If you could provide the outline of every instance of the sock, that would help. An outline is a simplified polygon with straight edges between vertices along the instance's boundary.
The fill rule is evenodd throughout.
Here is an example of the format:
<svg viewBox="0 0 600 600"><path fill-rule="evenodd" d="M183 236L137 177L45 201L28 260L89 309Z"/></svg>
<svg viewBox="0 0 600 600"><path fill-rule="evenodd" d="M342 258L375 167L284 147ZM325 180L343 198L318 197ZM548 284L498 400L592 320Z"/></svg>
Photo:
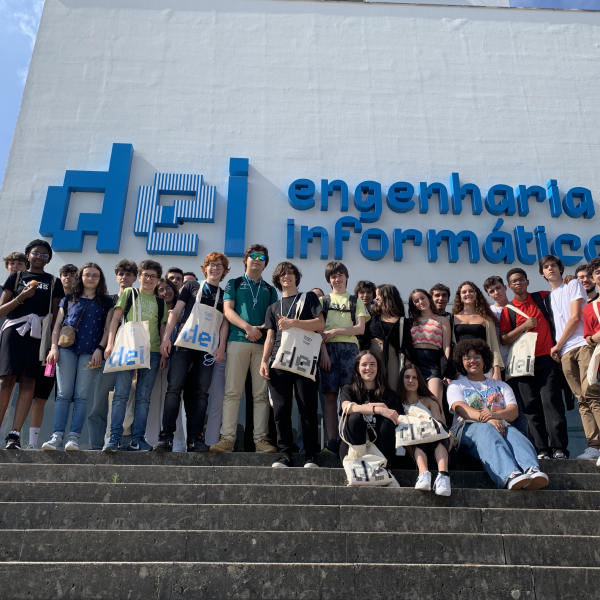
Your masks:
<svg viewBox="0 0 600 600"><path fill-rule="evenodd" d="M30 427L29 430L29 445L36 449L37 449L38 438L40 430L40 428L38 427Z"/></svg>
<svg viewBox="0 0 600 600"><path fill-rule="evenodd" d="M10 433L10 434L14 434L20 436L20 431L14 430L13 429Z"/></svg>
<svg viewBox="0 0 600 600"><path fill-rule="evenodd" d="M449 473L446 471L439 471L439 474L443 476L449 477Z"/></svg>

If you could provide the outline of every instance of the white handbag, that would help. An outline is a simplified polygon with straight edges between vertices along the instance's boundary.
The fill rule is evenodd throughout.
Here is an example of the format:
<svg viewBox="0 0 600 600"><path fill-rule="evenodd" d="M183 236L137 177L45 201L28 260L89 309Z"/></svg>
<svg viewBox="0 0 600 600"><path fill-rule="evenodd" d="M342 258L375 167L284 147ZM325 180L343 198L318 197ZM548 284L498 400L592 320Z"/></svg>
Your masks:
<svg viewBox="0 0 600 600"><path fill-rule="evenodd" d="M117 332L113 352L105 364L104 373L146 368L150 369L151 345L149 327L149 321L142 321L141 299L136 304L136 295L135 290L131 289L133 320L122 324Z"/></svg>
<svg viewBox="0 0 600 600"><path fill-rule="evenodd" d="M201 303L202 293L206 281L202 281L198 290L193 308L178 336L174 345L213 354L219 346L219 335L220 329L223 319L223 314L216 308L221 294L221 289L218 288L215 298L215 302L213 307Z"/></svg>
<svg viewBox="0 0 600 600"><path fill-rule="evenodd" d="M430 443L449 438L450 436L449 430L440 422L435 419L426 411L417 407L409 406L407 414L399 416L399 423L396 429L395 437L396 439L396 447Z"/></svg>
<svg viewBox="0 0 600 600"><path fill-rule="evenodd" d="M343 464L348 480L348 486L386 486L393 483L398 484L393 476L386 468L387 460L377 447L374 442L369 441L367 436L367 443L362 445L352 445L343 437L343 433L348 416L348 411L355 403L351 402L344 410L338 426L340 438L345 441L349 448L348 454L344 457Z"/></svg>
<svg viewBox="0 0 600 600"><path fill-rule="evenodd" d="M589 385L595 385L599 380L600 356L600 344L597 344L594 350L588 366L587 374L587 378ZM597 318L600 323L600 315L598 309L598 301L594 301L592 304Z"/></svg>
<svg viewBox="0 0 600 600"><path fill-rule="evenodd" d="M41 341L38 358L44 366L46 363L46 358L51 345L52 327L52 322L53 318L52 311L52 297L54 285L54 275L52 278L50 289L50 301L48 314L43 318L42 325Z"/></svg>
<svg viewBox="0 0 600 600"><path fill-rule="evenodd" d="M318 367L318 360L322 339L320 334L296 327L281 331L281 339L280 346L271 367L282 370L289 371L316 381ZM305 303L306 294L304 292L296 304L295 320L299 318Z"/></svg>
<svg viewBox="0 0 600 600"><path fill-rule="evenodd" d="M505 379L508 380L515 377L534 376L535 356L535 351L538 334L533 332L525 332L510 346L507 362L505 369ZM506 307L527 319L530 317L523 312L510 304Z"/></svg>

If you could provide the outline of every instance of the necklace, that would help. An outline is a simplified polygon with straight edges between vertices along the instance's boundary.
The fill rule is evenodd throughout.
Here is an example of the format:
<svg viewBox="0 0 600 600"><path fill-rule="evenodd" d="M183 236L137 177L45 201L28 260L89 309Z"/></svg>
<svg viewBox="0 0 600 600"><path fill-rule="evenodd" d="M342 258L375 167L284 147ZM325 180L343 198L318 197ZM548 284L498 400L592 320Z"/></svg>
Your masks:
<svg viewBox="0 0 600 600"><path fill-rule="evenodd" d="M295 303L300 293L298 292L294 298L294 299L286 315L286 318L288 318ZM281 314L283 314L283 306L282 299L280 300Z"/></svg>
<svg viewBox="0 0 600 600"><path fill-rule="evenodd" d="M262 283L262 276L259 281L256 296L254 294L252 287L252 282L249 277L245 274L244 275L244 276L249 286L253 300L253 304L252 309L254 310L258 301L258 299Z"/></svg>

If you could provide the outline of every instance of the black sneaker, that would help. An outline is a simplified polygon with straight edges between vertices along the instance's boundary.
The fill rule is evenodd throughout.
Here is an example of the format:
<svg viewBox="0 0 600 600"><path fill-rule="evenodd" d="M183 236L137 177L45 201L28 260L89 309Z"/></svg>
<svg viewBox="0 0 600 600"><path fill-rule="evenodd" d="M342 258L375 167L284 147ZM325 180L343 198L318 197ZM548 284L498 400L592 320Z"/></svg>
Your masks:
<svg viewBox="0 0 600 600"><path fill-rule="evenodd" d="M319 466L314 456L307 456L304 461L303 463L303 467L306 468L319 468Z"/></svg>
<svg viewBox="0 0 600 600"><path fill-rule="evenodd" d="M554 459L567 459L567 455L566 454L563 450L559 449L558 449L554 451L552 457Z"/></svg>
<svg viewBox="0 0 600 600"><path fill-rule="evenodd" d="M153 448L154 451L161 453L172 452L173 448L173 438L168 438L159 436L159 440L157 444Z"/></svg>
<svg viewBox="0 0 600 600"><path fill-rule="evenodd" d="M282 454L280 458L275 462L272 465L273 468L288 468L293 467L291 456L290 456L286 454Z"/></svg>
<svg viewBox="0 0 600 600"><path fill-rule="evenodd" d="M187 452L209 452L209 447L200 436L196 438L189 438L187 442Z"/></svg>
<svg viewBox="0 0 600 600"><path fill-rule="evenodd" d="M11 433L5 438L6 444L6 450L21 450L20 435Z"/></svg>
<svg viewBox="0 0 600 600"><path fill-rule="evenodd" d="M543 460L550 459L551 457L548 451L540 451L537 456L538 460Z"/></svg>

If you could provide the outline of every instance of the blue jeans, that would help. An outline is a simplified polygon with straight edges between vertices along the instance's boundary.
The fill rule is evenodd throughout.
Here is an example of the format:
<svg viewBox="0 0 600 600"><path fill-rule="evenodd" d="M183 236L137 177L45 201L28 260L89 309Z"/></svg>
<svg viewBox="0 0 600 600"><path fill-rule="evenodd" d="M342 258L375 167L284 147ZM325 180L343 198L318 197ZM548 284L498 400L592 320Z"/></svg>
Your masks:
<svg viewBox="0 0 600 600"><path fill-rule="evenodd" d="M59 357L56 370L57 382L57 391L54 416L54 433L64 434L67 425L72 397L73 399L73 413L69 435L71 437L79 438L84 424L87 411L87 400L92 395L94 380L98 372L94 369L89 369L85 366L92 360L92 354L78 354L69 349L60 347L59 352Z"/></svg>
<svg viewBox="0 0 600 600"><path fill-rule="evenodd" d="M489 423L467 423L464 428L459 451L464 451L475 458L480 460L485 470L500 490L505 488L510 474L516 471L524 472L531 467L539 467L536 451L530 441L513 426L506 427L506 433L504 437Z"/></svg>
<svg viewBox="0 0 600 600"><path fill-rule="evenodd" d="M115 382L115 372L104 373L105 360L103 361L100 371L97 375L94 384L94 400L92 408L88 417L88 426L90 450L101 450L104 444L107 422L109 393L114 390Z"/></svg>
<svg viewBox="0 0 600 600"><path fill-rule="evenodd" d="M158 373L161 357L160 352L151 352L150 369L138 369L135 399L134 420L131 428L133 441L144 439L152 390ZM127 370L115 372L115 389L113 399L111 415L111 436L115 435L121 438L124 430L123 425L132 384L134 370Z"/></svg>

